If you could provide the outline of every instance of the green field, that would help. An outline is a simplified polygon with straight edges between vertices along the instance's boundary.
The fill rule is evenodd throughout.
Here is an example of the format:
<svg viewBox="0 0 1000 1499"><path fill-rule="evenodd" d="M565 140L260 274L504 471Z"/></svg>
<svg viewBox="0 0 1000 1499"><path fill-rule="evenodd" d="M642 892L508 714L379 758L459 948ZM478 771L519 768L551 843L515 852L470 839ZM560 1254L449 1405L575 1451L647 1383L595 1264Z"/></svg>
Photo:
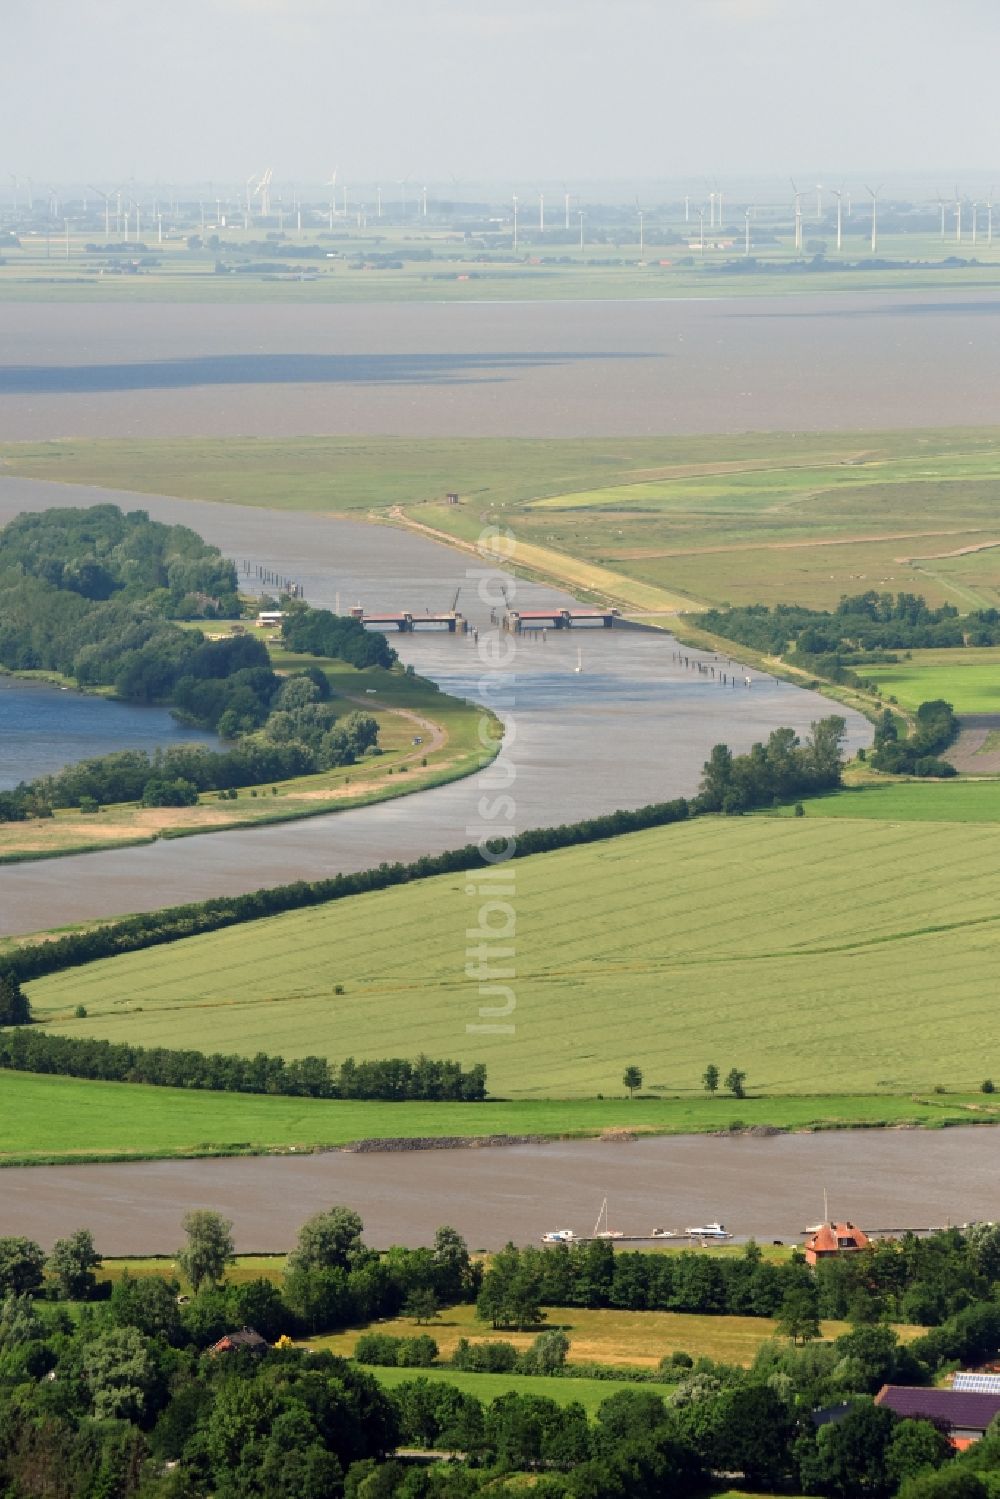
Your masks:
<svg viewBox="0 0 1000 1499"><path fill-rule="evenodd" d="M624 1065L642 1066L645 1092L697 1091L706 1062L746 1069L752 1090L767 1094L903 1092L943 1085L969 1091L990 1071L991 994L1000 936L1000 834L995 826L863 819L754 817L700 820L524 860L513 866L516 973L513 1033L480 1034L480 1006L497 1002L464 973L479 901L464 876L444 876L84 966L30 984L36 1017L65 1034L210 1050L365 1057L430 1054L486 1063L493 1094L528 1099L619 1094Z"/></svg>
<svg viewBox="0 0 1000 1499"><path fill-rule="evenodd" d="M943 822L989 824L1000 822L1000 780L957 779L949 781L918 781L873 783L844 789L828 795L808 799L802 804L806 818L832 818L939 823ZM765 816L793 817L795 809L789 805Z"/></svg>
<svg viewBox="0 0 1000 1499"><path fill-rule="evenodd" d="M1000 714L1000 647L957 650L917 650L896 665L867 665L861 669L864 676L878 682L884 696L894 696L903 708L916 709L922 702L942 698L949 702L958 714Z"/></svg>
<svg viewBox="0 0 1000 1499"><path fill-rule="evenodd" d="M443 1368L382 1368L365 1366L366 1372L373 1376L385 1387L391 1390L403 1383L419 1378L448 1383L485 1404L508 1392L550 1399L562 1406L579 1402L592 1417L604 1401L623 1390L647 1391L666 1397L674 1386L663 1384L580 1378L549 1378L542 1376L476 1374ZM309 1346L320 1346L324 1340L314 1340Z"/></svg>
<svg viewBox="0 0 1000 1499"><path fill-rule="evenodd" d="M932 1127L1000 1120L1000 1108L981 1095L917 1096L828 1096L732 1101L706 1098L513 1102L475 1104L339 1102L215 1093L0 1072L0 1165L72 1163L82 1160L187 1157L212 1154L278 1153L332 1147L367 1138L449 1136L480 1137L501 1132L555 1137L599 1135L604 1129L683 1134L724 1130L736 1122L801 1129L880 1124L918 1124Z"/></svg>
<svg viewBox="0 0 1000 1499"><path fill-rule="evenodd" d="M778 1336L775 1320L765 1317L549 1306L545 1307L545 1326L563 1328L571 1343L567 1362L655 1369L663 1357L677 1350L731 1364L750 1365L762 1345ZM343 1356L351 1356L361 1333L372 1330L398 1337L412 1337L416 1331L429 1333L438 1344L442 1358L451 1358L460 1337L476 1342L498 1337L491 1327L477 1318L474 1305L460 1304L444 1309L439 1320L418 1329L411 1320L400 1318L325 1336L310 1342ZM523 1352L531 1345L536 1334L505 1331L501 1336ZM828 1320L822 1323L822 1337L831 1340L850 1330L847 1323ZM920 1335L924 1328L902 1323L896 1329L904 1342Z"/></svg>
<svg viewBox="0 0 1000 1499"><path fill-rule="evenodd" d="M800 602L817 607L835 604L844 593L906 590L967 609L1000 603L996 558L1000 539L1000 431L989 428L892 433L764 434L721 437L562 440L492 439L368 439L100 441L6 444L0 450L3 471L26 476L316 512L365 513L420 525L466 544L474 543L486 522L512 528L526 569L620 601L639 613L709 603ZM441 503L448 489L461 493L458 507ZM589 583L580 566L597 570Z"/></svg>

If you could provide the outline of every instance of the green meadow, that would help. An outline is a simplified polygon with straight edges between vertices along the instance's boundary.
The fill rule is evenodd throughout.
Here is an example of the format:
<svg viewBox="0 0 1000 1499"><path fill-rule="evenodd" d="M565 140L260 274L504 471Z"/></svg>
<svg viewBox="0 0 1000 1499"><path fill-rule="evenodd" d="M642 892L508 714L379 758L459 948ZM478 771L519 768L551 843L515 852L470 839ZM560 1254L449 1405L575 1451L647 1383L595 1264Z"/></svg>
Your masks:
<svg viewBox="0 0 1000 1499"><path fill-rule="evenodd" d="M288 440L68 441L0 446L3 471L25 476L315 512L357 514L422 526L464 544L473 544L486 523L512 529L526 569L641 608L695 607L699 604L799 602L821 607L867 589L920 592L932 603L952 602L962 610L1000 604L996 549L1000 544L1000 430L989 428L889 432L586 440L337 438ZM445 491L459 491L459 506L443 504Z"/></svg>
<svg viewBox="0 0 1000 1499"><path fill-rule="evenodd" d="M983 1095L837 1096L737 1100L702 1097L488 1102L482 1104L337 1102L195 1091L6 1072L0 1072L0 1166L115 1160L298 1152L339 1147L361 1139L460 1136L474 1138L503 1133L553 1137L596 1136L606 1129L668 1134L704 1133L760 1124L792 1129L844 1128L859 1125L920 1125L931 1127L1000 1120L1000 1102L994 1108Z"/></svg>
<svg viewBox="0 0 1000 1499"><path fill-rule="evenodd" d="M1000 648L967 648L963 650L917 650L895 665L866 665L862 670L864 676L877 682L886 697L893 696L903 708L915 709L922 702L940 698L947 700L959 714L1000 714Z"/></svg>
<svg viewBox="0 0 1000 1499"><path fill-rule="evenodd" d="M619 1094L625 1065L641 1066L646 1094L697 1093L706 1063L746 1070L751 1091L771 1095L971 1090L1000 1064L990 1053L994 973L1000 948L1000 833L994 824L822 817L705 819L527 859L512 866L508 938L515 948L514 1003L502 1034L480 1033L497 996L479 993L478 914L486 898L466 876L444 876L99 962L33 982L28 989L37 1018L65 1034L207 1050L366 1057L430 1055L485 1062L493 1095L528 1100Z"/></svg>
<svg viewBox="0 0 1000 1499"><path fill-rule="evenodd" d="M806 818L861 819L889 822L908 822L986 824L1000 823L1000 780L956 779L946 781L885 781L847 787L829 795L808 799L802 804ZM795 808L788 806L762 816L793 817Z"/></svg>

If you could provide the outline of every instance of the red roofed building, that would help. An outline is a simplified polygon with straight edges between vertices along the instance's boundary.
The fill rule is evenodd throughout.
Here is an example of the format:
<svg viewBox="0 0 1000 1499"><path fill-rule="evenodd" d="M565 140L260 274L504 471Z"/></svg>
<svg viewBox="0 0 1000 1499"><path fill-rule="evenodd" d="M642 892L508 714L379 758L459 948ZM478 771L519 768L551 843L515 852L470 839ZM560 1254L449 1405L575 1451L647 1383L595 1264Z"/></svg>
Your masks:
<svg viewBox="0 0 1000 1499"><path fill-rule="evenodd" d="M871 1242L865 1233L850 1222L826 1224L807 1237L805 1244L805 1257L808 1264L815 1265L820 1259L827 1259L842 1254L855 1252L868 1248Z"/></svg>
<svg viewBox="0 0 1000 1499"><path fill-rule="evenodd" d="M238 1331L226 1334L210 1347L208 1351L211 1356L243 1349L255 1354L261 1354L267 1351L270 1345L252 1328L245 1327Z"/></svg>

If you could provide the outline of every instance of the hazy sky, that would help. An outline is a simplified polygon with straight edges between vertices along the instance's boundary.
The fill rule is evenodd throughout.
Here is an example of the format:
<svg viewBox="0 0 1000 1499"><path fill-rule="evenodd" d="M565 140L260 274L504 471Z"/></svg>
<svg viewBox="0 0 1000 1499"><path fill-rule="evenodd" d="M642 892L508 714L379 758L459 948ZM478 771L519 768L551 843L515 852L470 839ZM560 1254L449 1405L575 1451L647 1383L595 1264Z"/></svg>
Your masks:
<svg viewBox="0 0 1000 1499"><path fill-rule="evenodd" d="M5 58L0 96L0 172L50 182L121 180L238 181L270 164L277 181L323 181L336 165L347 182L399 179L581 182L588 179L769 176L967 170L1000 177L996 69L1000 46L1000 5L994 0L627 0L121 0L0 0L0 30Z"/></svg>

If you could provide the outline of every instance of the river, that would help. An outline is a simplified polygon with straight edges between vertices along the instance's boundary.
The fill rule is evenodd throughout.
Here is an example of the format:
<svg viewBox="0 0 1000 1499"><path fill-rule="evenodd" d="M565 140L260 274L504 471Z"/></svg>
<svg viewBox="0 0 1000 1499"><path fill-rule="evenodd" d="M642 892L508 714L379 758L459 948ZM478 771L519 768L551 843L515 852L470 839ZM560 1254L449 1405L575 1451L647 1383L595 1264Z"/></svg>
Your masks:
<svg viewBox="0 0 1000 1499"><path fill-rule="evenodd" d="M49 440L55 437L114 437L343 435L572 437L896 428L993 423L1000 380L999 297L990 293L924 292L817 293L808 296L635 301L355 305L3 304L0 308L0 440Z"/></svg>
<svg viewBox="0 0 1000 1499"><path fill-rule="evenodd" d="M297 1158L267 1157L10 1169L0 1174L0 1231L30 1237L46 1244L82 1225L90 1229L104 1254L167 1254L182 1241L180 1218L191 1207L210 1207L233 1220L236 1246L243 1252L288 1250L306 1217L339 1202L361 1213L372 1246L431 1244L436 1226L449 1222L476 1248L497 1249L509 1240L526 1245L556 1227L590 1233L604 1196L609 1196L609 1224L629 1234L648 1234L655 1226L678 1230L721 1218L738 1238L793 1240L822 1214L822 1190L827 1189L832 1213L871 1229L932 1228L951 1222L999 1218L996 1129L977 1127L933 1131L887 1130L784 1135L767 1138L698 1136L647 1138L629 1143L566 1141L543 1145L378 1154L328 1153Z"/></svg>
<svg viewBox="0 0 1000 1499"><path fill-rule="evenodd" d="M695 792L710 747L721 740L742 751L781 724L806 733L812 721L832 711L828 699L751 671L752 689L731 687L678 661L676 641L663 632L614 629L547 632L547 639L510 638L515 660L504 671L485 669L471 637L419 633L394 640L404 659L451 691L480 700L483 679L508 726L509 758L515 768L516 828L550 825ZM380 804L273 827L223 833L0 868L0 934L15 934L301 879L311 879L459 846L480 833L478 777ZM483 567L450 548L401 530L329 518L8 479L0 479L0 524L21 509L111 501L146 508L155 519L191 525L230 556L262 560L303 583L311 603L354 602L414 611L448 608L457 586L462 588L460 607L473 619L487 625L490 609L477 595ZM554 590L508 578L506 586L524 609L572 600ZM848 749L870 742L871 727L860 715L848 713ZM719 673L728 663L704 657Z"/></svg>

